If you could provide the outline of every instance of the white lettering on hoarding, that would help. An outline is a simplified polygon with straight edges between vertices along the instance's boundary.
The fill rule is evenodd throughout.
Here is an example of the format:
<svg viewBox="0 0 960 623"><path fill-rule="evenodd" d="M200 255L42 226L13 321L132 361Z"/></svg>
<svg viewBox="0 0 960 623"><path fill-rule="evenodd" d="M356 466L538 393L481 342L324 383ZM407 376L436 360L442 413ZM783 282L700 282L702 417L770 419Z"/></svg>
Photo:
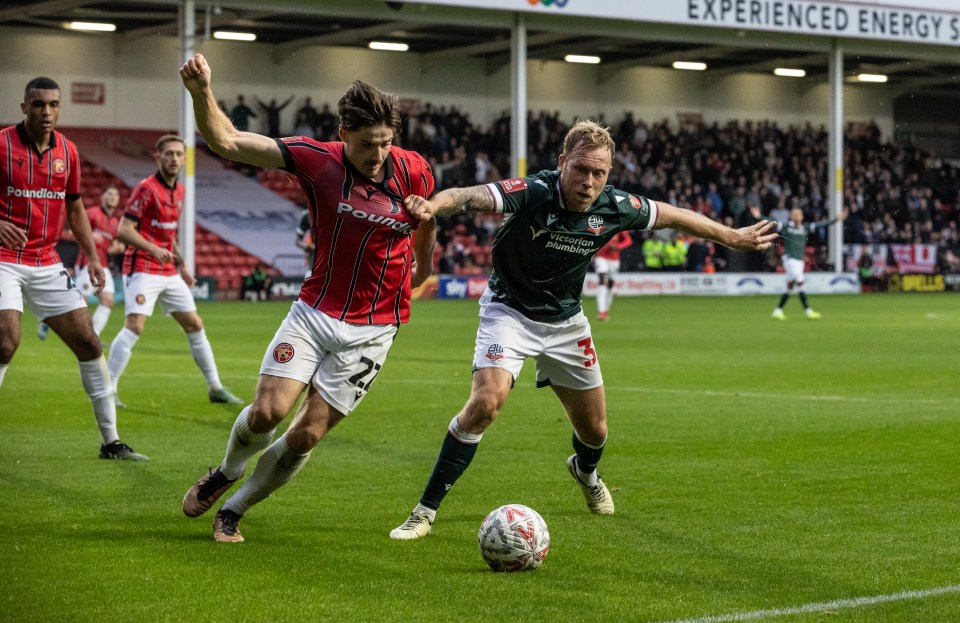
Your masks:
<svg viewBox="0 0 960 623"><path fill-rule="evenodd" d="M416 0L420 3L535 13L562 16L604 18L626 21L783 32L945 45L960 44L960 4L953 0L877 0L869 2L834 0L689 0L678 2L640 3L635 0L571 0L567 2L518 0Z"/></svg>

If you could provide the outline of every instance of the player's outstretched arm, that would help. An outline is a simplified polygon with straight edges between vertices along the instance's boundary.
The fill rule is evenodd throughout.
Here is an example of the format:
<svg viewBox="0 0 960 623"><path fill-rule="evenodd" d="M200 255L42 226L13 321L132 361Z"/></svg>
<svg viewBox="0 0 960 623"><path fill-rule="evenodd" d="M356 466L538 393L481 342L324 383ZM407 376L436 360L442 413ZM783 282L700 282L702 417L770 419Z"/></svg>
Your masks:
<svg viewBox="0 0 960 623"><path fill-rule="evenodd" d="M211 88L212 72L203 55L198 53L180 68L180 74L184 85L191 94L198 130L212 150L223 157L265 168L281 168L284 164L284 159L279 147L273 139L255 133L238 131L219 107Z"/></svg>
<svg viewBox="0 0 960 623"><path fill-rule="evenodd" d="M463 188L452 188L441 191L429 200L419 196L411 195L406 198L404 203L406 208L411 215L424 221L433 216L448 216L462 211L469 212L484 212L491 213L496 210L496 203L490 190L483 185Z"/></svg>
<svg viewBox="0 0 960 623"><path fill-rule="evenodd" d="M659 214L655 229L671 228L722 244L733 249L747 251L764 250L770 247L777 235L774 229L776 223L764 220L749 226L737 229L729 228L698 213L662 202L657 202Z"/></svg>

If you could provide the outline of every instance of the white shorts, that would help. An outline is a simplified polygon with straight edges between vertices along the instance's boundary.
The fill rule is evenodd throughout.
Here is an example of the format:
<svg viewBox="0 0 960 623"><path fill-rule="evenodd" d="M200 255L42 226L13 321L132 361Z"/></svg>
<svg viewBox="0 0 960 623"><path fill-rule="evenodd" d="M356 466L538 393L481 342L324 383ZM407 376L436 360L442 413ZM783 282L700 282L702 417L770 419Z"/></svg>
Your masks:
<svg viewBox="0 0 960 623"><path fill-rule="evenodd" d="M362 325L343 322L311 307L297 299L266 350L259 374L293 379L312 384L326 401L344 415L350 414L361 402L371 387L382 367L398 330L397 325Z"/></svg>
<svg viewBox="0 0 960 623"><path fill-rule="evenodd" d="M94 294L94 287L91 281L88 268L89 264L75 269L75 279L76 286L86 300ZM115 289L114 280L109 268L103 267L105 283L102 293L115 294Z"/></svg>
<svg viewBox="0 0 960 623"><path fill-rule="evenodd" d="M784 255L782 258L782 262L788 282L794 282L802 285L804 282L804 261L800 260Z"/></svg>
<svg viewBox="0 0 960 623"><path fill-rule="evenodd" d="M197 311L196 305L189 288L179 274L167 276L144 273L135 273L123 276L125 315L138 314L151 316L158 299L165 313Z"/></svg>
<svg viewBox="0 0 960 623"><path fill-rule="evenodd" d="M612 260L600 257L594 257L594 269L597 274L606 274L612 276L620 272L620 260Z"/></svg>
<svg viewBox="0 0 960 623"><path fill-rule="evenodd" d="M492 302L492 292L488 289L480 300L480 320L473 364L474 370L485 368L499 368L510 372L516 381L526 357L533 357L536 361L537 387L551 385L578 390L586 390L600 386L603 382L588 320L582 311L570 318L559 322L547 323L530 320L517 311L503 304Z"/></svg>
<svg viewBox="0 0 960 623"><path fill-rule="evenodd" d="M0 262L0 310L15 310L22 313L24 298L35 316L41 320L71 312L77 309L86 307L86 303L62 263L48 266L34 267L4 262Z"/></svg>

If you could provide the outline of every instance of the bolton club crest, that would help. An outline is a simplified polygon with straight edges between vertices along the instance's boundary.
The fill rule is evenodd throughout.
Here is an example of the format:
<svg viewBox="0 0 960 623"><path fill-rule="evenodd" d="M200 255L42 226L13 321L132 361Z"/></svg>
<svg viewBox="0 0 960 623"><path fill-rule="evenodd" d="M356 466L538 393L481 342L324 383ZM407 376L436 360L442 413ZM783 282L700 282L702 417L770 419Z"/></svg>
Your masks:
<svg viewBox="0 0 960 623"><path fill-rule="evenodd" d="M597 215L591 215L588 219L588 231L593 234L598 235L604 231L605 227L604 222L602 217Z"/></svg>
<svg viewBox="0 0 960 623"><path fill-rule="evenodd" d="M502 346L498 344L494 344L489 347L485 356L492 361L497 361L503 358L503 354L504 350Z"/></svg>

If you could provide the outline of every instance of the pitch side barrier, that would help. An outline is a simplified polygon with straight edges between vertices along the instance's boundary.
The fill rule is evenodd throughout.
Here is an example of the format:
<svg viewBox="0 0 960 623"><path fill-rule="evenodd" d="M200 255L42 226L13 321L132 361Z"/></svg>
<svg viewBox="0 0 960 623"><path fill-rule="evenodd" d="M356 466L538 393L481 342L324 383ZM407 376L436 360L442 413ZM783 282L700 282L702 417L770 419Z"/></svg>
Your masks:
<svg viewBox="0 0 960 623"><path fill-rule="evenodd" d="M777 273L621 273L616 277L615 292L617 296L666 295L704 295L725 296L748 295L775 295L783 292L786 285L785 275ZM480 298L487 285L488 278L480 276L452 276L442 275L437 277L435 294L436 298L449 299ZM805 290L812 294L856 294L860 292L860 284L855 273L806 273ZM585 296L595 296L598 283L596 275L590 272L586 279L583 292Z"/></svg>
<svg viewBox="0 0 960 623"><path fill-rule="evenodd" d="M960 292L960 274L942 274L938 273L932 274L905 274L896 273L885 276L880 286L882 290L892 293L928 293L951 292Z"/></svg>

